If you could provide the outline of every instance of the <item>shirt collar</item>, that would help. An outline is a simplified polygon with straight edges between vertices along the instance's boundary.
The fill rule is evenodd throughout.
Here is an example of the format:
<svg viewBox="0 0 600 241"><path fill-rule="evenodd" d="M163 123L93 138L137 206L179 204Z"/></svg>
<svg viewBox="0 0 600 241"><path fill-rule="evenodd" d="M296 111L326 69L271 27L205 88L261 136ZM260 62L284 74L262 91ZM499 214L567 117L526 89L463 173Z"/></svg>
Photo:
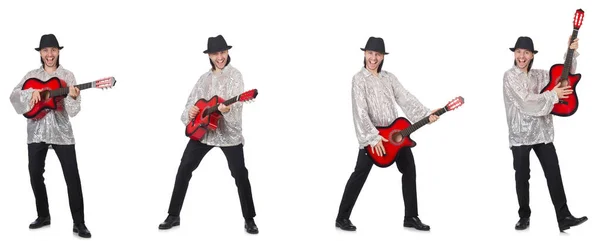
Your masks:
<svg viewBox="0 0 600 241"><path fill-rule="evenodd" d="M55 74L57 73L61 70L63 69L62 65L59 65L59 68L58 66L54 73L51 74ZM46 72L44 68L44 65L41 65L39 69L45 73L48 74L50 74Z"/></svg>
<svg viewBox="0 0 600 241"><path fill-rule="evenodd" d="M366 77L372 76L372 73L364 67L361 70L362 74ZM382 78L387 77L387 72L383 70L379 73L380 78L381 77Z"/></svg>
<svg viewBox="0 0 600 241"><path fill-rule="evenodd" d="M519 68L515 65L514 64L512 68L513 70L514 71L519 74L524 72L519 69L521 68Z"/></svg>
<svg viewBox="0 0 600 241"><path fill-rule="evenodd" d="M515 73L517 73L517 75L519 75L523 74L527 75L532 72L531 71L530 69L527 74L524 72L519 68L517 67L519 66L514 65L512 68Z"/></svg>
<svg viewBox="0 0 600 241"><path fill-rule="evenodd" d="M226 75L230 73L231 71L231 64L229 64L225 66L221 71L221 75ZM212 67L209 71L211 75L214 75L214 73L212 69Z"/></svg>

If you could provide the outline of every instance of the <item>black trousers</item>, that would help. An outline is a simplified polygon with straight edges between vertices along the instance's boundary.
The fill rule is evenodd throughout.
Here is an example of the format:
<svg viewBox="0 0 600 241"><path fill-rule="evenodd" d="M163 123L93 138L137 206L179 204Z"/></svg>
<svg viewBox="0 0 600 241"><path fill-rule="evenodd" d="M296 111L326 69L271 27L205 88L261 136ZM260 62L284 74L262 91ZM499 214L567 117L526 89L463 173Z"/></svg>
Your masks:
<svg viewBox="0 0 600 241"><path fill-rule="evenodd" d="M360 149L358 155L356 166L347 183L345 189L338 212L337 219L349 218L356 201L373 165L373 161L368 155L366 149ZM405 210L405 217L414 217L418 216L416 185L416 172L413 154L410 148L404 148L399 151L395 161L398 169L402 174L402 188Z"/></svg>
<svg viewBox="0 0 600 241"><path fill-rule="evenodd" d="M76 154L74 145L59 145L51 144L61 164L68 191L69 203L73 221L75 224L84 223L84 210L82 188L76 158ZM48 143L33 143L28 145L29 168L30 180L35 198L38 217L50 217L47 192L43 175L45 171L45 161L49 147Z"/></svg>
<svg viewBox="0 0 600 241"><path fill-rule="evenodd" d="M193 171L197 168L203 158L213 147L202 143L198 141L190 140L184 152L177 174L168 212L170 215L179 216ZM242 143L240 145L228 147L220 147L226 157L231 174L235 181L238 191L243 217L246 219L255 217L255 212L250 183L248 177L248 172L245 165Z"/></svg>
<svg viewBox="0 0 600 241"><path fill-rule="evenodd" d="M561 220L565 217L571 215L567 205L566 195L563 186L558 159L553 142L546 144L540 144L525 146L514 146L511 148L513 155L513 164L515 171L516 188L519 206L518 214L520 218L528 218L531 214L531 210L529 204L529 190L530 168L530 151L533 149L539 160L545 176L553 204L556 212L557 220Z"/></svg>

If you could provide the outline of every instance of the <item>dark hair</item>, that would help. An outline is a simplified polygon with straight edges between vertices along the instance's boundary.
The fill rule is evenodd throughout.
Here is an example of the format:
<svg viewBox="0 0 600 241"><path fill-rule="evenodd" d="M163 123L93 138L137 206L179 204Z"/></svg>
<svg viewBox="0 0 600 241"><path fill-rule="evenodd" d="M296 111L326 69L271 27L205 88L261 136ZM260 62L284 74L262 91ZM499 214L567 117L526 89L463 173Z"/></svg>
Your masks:
<svg viewBox="0 0 600 241"><path fill-rule="evenodd" d="M56 57L56 66L57 68L61 65L59 63L60 55ZM40 60L43 67L45 67L45 65L42 57L40 57Z"/></svg>
<svg viewBox="0 0 600 241"><path fill-rule="evenodd" d="M384 59L382 59L382 60L379 66L378 65L377 73L380 73L381 72L384 61ZM366 68L366 56L363 60L364 67Z"/></svg>
<svg viewBox="0 0 600 241"><path fill-rule="evenodd" d="M528 73L531 69L534 61L534 59L533 57L529 63L527 71ZM515 59L514 61L514 65L517 66L517 63Z"/></svg>
<svg viewBox="0 0 600 241"><path fill-rule="evenodd" d="M209 61L212 67L212 70L215 70L216 68L214 64L210 58L209 57ZM231 58L228 53L228 57L225 65L226 66L230 63L231 59Z"/></svg>

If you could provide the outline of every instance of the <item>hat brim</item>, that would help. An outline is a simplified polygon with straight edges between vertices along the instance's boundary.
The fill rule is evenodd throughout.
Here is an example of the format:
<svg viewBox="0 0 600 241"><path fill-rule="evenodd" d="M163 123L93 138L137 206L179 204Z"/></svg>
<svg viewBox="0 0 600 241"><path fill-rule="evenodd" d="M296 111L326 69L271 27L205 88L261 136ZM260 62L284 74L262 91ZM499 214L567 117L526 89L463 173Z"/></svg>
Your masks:
<svg viewBox="0 0 600 241"><path fill-rule="evenodd" d="M57 47L59 50L61 50L65 47L64 46L61 46ZM36 51L39 51L44 48L35 48ZM48 47L52 47L53 46L48 46ZM47 47L43 47L46 48L47 48Z"/></svg>
<svg viewBox="0 0 600 241"><path fill-rule="evenodd" d="M233 47L231 46L227 46L226 48L222 49L210 50L206 50L202 52L204 53L213 53L222 51L231 49Z"/></svg>
<svg viewBox="0 0 600 241"><path fill-rule="evenodd" d="M510 49L513 53L516 49L517 48L509 48L509 51ZM535 54L539 52L536 50L531 51Z"/></svg>
<svg viewBox="0 0 600 241"><path fill-rule="evenodd" d="M379 52L380 53L384 53L382 54L386 55L390 53L378 51L374 50L371 50L374 51ZM367 51L367 49L361 48L359 48L363 51Z"/></svg>

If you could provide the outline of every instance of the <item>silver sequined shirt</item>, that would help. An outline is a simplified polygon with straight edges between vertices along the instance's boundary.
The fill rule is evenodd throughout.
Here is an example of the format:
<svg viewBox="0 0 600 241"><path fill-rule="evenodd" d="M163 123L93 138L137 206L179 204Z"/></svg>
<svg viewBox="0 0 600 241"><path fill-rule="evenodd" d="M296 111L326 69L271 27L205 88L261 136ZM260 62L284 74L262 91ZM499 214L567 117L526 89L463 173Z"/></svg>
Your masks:
<svg viewBox="0 0 600 241"><path fill-rule="evenodd" d="M384 70L380 72L378 77L371 74L364 66L358 73L354 75L352 82L352 105L353 117L356 135L359 143L359 149L369 145L373 146L377 144L381 138L375 126L386 126L392 123L395 119L399 117L395 103L399 106L408 119L413 123L429 115L431 111L422 104L408 91L404 88L393 74Z"/></svg>
<svg viewBox="0 0 600 241"><path fill-rule="evenodd" d="M58 103L59 106L63 106L62 110L54 110L47 113L42 119L36 120L22 118L27 121L27 144L45 142L49 144L70 145L75 143L72 127L69 118L77 115L80 111L81 95L74 99L68 96ZM10 100L17 114L23 114L27 112L33 107L29 105L34 89L21 90L25 81L30 78L36 78L42 81L46 81L54 76L65 81L69 87L77 84L73 73L59 66L54 73L47 73L42 66L27 73L20 82L13 90L10 96Z"/></svg>
<svg viewBox="0 0 600 241"><path fill-rule="evenodd" d="M217 95L226 100L235 96L242 94L244 90L243 78L240 72L229 64L218 75L211 70L201 76L189 96L184 110L181 116L182 121L186 126L190 120L188 116L189 109L201 98L207 100ZM208 131L200 141L205 144L215 146L234 146L240 144L244 144L244 138L242 134L242 110L243 104L239 102L232 104L229 112L223 114L223 116L219 121L216 131Z"/></svg>
<svg viewBox="0 0 600 241"><path fill-rule="evenodd" d="M555 103L558 103L558 97L555 91L547 91L540 93L545 86L549 83L549 71L540 69L531 69L527 75L516 66L514 66L504 73L503 84L503 91L506 115L509 132L509 147L553 142L554 136L553 120L551 112ZM579 54L575 52L570 73L575 73L577 63L576 58Z"/></svg>

